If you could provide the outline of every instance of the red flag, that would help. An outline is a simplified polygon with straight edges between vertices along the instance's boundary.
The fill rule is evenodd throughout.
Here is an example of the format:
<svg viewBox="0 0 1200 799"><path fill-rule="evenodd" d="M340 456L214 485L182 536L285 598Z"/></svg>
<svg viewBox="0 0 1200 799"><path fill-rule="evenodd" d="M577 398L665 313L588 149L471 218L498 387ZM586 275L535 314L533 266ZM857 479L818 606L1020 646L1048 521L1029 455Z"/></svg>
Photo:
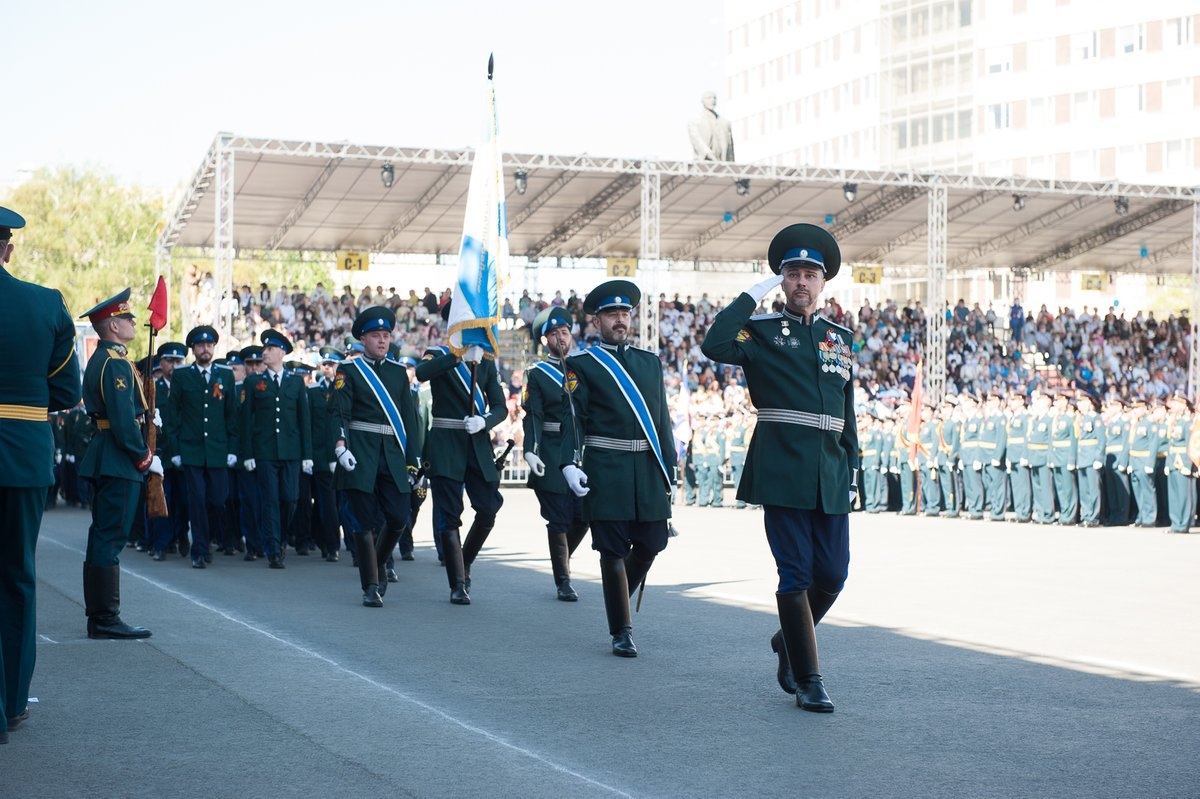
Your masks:
<svg viewBox="0 0 1200 799"><path fill-rule="evenodd" d="M160 275L151 300L147 308L151 312L149 324L156 333L165 327L169 318L169 302L167 288L164 277Z"/></svg>
<svg viewBox="0 0 1200 799"><path fill-rule="evenodd" d="M915 457L918 444L922 410L924 404L923 395L923 359L919 359L916 369L916 377L910 398L911 404L907 425L907 438L910 443L910 457Z"/></svg>

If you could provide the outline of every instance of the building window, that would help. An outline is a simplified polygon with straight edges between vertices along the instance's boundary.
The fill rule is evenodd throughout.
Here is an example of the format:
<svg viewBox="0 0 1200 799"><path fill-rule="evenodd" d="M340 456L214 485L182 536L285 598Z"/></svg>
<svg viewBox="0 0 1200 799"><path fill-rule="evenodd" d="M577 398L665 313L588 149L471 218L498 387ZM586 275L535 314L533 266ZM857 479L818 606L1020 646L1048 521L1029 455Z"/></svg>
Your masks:
<svg viewBox="0 0 1200 799"><path fill-rule="evenodd" d="M911 144L915 147L925 146L929 144L929 120L925 118L912 120Z"/></svg>
<svg viewBox="0 0 1200 799"><path fill-rule="evenodd" d="M1053 109L1054 105L1052 99L1043 97L1036 97L1030 99L1029 108L1029 128L1036 130L1047 130L1053 127Z"/></svg>
<svg viewBox="0 0 1200 799"><path fill-rule="evenodd" d="M994 74L1009 72L1012 70L1012 50L1011 46L989 47L985 52L988 74Z"/></svg>
<svg viewBox="0 0 1200 799"><path fill-rule="evenodd" d="M1084 61L1098 57L1098 35L1096 31L1076 33L1072 35L1071 44L1072 62Z"/></svg>
<svg viewBox="0 0 1200 799"><path fill-rule="evenodd" d="M1192 110L1190 79L1173 79L1164 82L1162 111L1166 113L1186 113Z"/></svg>
<svg viewBox="0 0 1200 799"><path fill-rule="evenodd" d="M902 150L907 148L907 123L903 122L893 123L893 135L896 148Z"/></svg>
<svg viewBox="0 0 1200 799"><path fill-rule="evenodd" d="M972 0L959 0L958 6L959 10L959 23L961 27L969 27L972 23Z"/></svg>
<svg viewBox="0 0 1200 799"><path fill-rule="evenodd" d="M963 139L967 139L971 137L972 133L972 113L969 109L958 112L958 138Z"/></svg>
<svg viewBox="0 0 1200 799"><path fill-rule="evenodd" d="M1142 84L1118 86L1116 92L1115 112L1118 117L1144 111L1144 90Z"/></svg>
<svg viewBox="0 0 1200 799"><path fill-rule="evenodd" d="M1124 54L1129 54L1140 52L1144 49L1144 25L1140 23L1135 25L1122 26L1119 30L1119 51Z"/></svg>
<svg viewBox="0 0 1200 799"><path fill-rule="evenodd" d="M929 87L929 65L926 63L917 63L912 66L912 90L915 92L926 91Z"/></svg>
<svg viewBox="0 0 1200 799"><path fill-rule="evenodd" d="M1164 48L1189 46L1192 42L1192 16L1168 19L1165 23L1164 38Z"/></svg>
<svg viewBox="0 0 1200 799"><path fill-rule="evenodd" d="M987 117L989 130L1001 130L1011 128L1011 104L1005 103L988 105Z"/></svg>

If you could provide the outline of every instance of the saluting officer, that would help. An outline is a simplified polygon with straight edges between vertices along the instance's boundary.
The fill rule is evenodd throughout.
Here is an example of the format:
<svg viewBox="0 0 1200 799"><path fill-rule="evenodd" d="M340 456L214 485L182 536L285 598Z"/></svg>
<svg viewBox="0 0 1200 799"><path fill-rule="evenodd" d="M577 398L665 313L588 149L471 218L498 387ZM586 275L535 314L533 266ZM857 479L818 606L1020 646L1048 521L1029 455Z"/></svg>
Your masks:
<svg viewBox="0 0 1200 799"><path fill-rule="evenodd" d="M240 436L242 463L247 472L256 473L261 506L262 528L270 569L285 569L283 531L289 529L299 496L299 477L301 470L310 475L313 470L310 411L306 387L302 377L284 373L284 356L292 352L293 347L285 333L270 328L260 334L264 372L247 377L242 388Z"/></svg>
<svg viewBox="0 0 1200 799"><path fill-rule="evenodd" d="M357 315L351 333L362 342L363 355L337 366L332 399L334 451L338 466L335 485L346 492L352 515L357 522L355 554L363 594L362 603L368 607L381 607L387 584L386 567L381 568L411 521L411 493L419 456L409 435L416 425L414 403L405 367L387 357L396 320L394 313L386 306L371 306Z"/></svg>
<svg viewBox="0 0 1200 799"><path fill-rule="evenodd" d="M193 328L185 337L185 345L192 350L195 361L188 367L175 369L166 423L168 445L172 463L184 471L192 536L191 558L193 568L202 569L211 562L210 535L219 529L228 493L228 470L238 464L238 399L231 370L214 367L213 352L219 337L214 327L204 325Z"/></svg>
<svg viewBox="0 0 1200 799"><path fill-rule="evenodd" d="M564 387L566 358L575 344L571 332L572 319L565 309L552 307L534 319L534 328L547 352L545 357L526 370L522 394L524 445L524 458L529 467L528 486L534 489L542 516L546 521L550 559L558 600L577 601L578 597L570 582L569 559L588 530L582 516L582 501L568 487L559 469L554 468L561 453L564 430L574 424L574 416ZM545 458L551 459L551 469L546 469Z"/></svg>
<svg viewBox="0 0 1200 799"><path fill-rule="evenodd" d="M1009 415L1006 424L1006 453L1008 478L1011 489L1014 517L1018 523L1030 523L1032 516L1032 493L1027 441L1029 425L1029 417L1025 410L1025 395L1019 391L1015 391L1008 396Z"/></svg>
<svg viewBox="0 0 1200 799"><path fill-rule="evenodd" d="M632 637L629 599L646 577L656 557L667 546L676 449L661 363L656 354L627 345L632 329L632 312L641 300L640 288L627 280L612 280L597 285L584 299L584 312L591 316L602 341L567 359L565 386L575 407L577 424L564 431L562 452L557 460L569 488L583 499L583 519L591 524L593 548L599 553L606 612L614 656L635 657L638 652Z"/></svg>
<svg viewBox="0 0 1200 799"><path fill-rule="evenodd" d="M763 505L766 534L778 567L779 582L776 596L781 628L771 642L780 658L777 678L784 691L795 692L798 707L815 712L834 711L820 675L815 628L841 591L849 569L849 511L857 493L858 443L854 417L852 332L821 317L817 312L819 293L840 268L840 250L832 235L815 225L793 224L777 233L768 250L768 262L776 275L744 292L716 317L701 348L711 360L743 366L752 401L759 410L759 427L751 444L739 496ZM767 292L782 284L786 305L781 313L750 316Z"/></svg>
<svg viewBox="0 0 1200 799"><path fill-rule="evenodd" d="M1168 416L1166 426L1167 457L1165 467L1167 483L1170 529L1171 533L1188 533L1196 512L1195 486L1192 464L1188 456L1188 446L1192 425L1192 404L1182 391L1176 391L1167 400Z"/></svg>
<svg viewBox="0 0 1200 799"><path fill-rule="evenodd" d="M1079 522L1081 527L1098 527L1101 510L1101 483L1106 444L1105 426L1098 412L1100 405L1099 401L1081 390L1075 397L1077 410L1075 435L1077 439L1076 460L1076 474L1078 482L1079 508Z"/></svg>
<svg viewBox="0 0 1200 799"><path fill-rule="evenodd" d="M1075 481L1076 455L1075 416L1070 407L1069 398L1065 392L1060 391L1055 397L1053 404L1054 412L1051 431L1052 447L1050 456L1054 487L1059 509L1059 524L1066 526L1075 525L1078 508L1078 496Z"/></svg>
<svg viewBox="0 0 1200 799"><path fill-rule="evenodd" d="M80 367L75 355L75 327L59 291L16 279L5 268L13 254L12 231L26 226L23 216L6 208L0 208L0 345L0 706L6 723L0 726L0 743L7 743L9 733L27 718L27 701L36 656L36 545L47 500L47 487L54 483L55 437L48 413L70 410L80 400Z"/></svg>
<svg viewBox="0 0 1200 799"><path fill-rule="evenodd" d="M120 587L119 554L127 540L146 472L162 474L161 460L148 449L139 421L149 410L139 375L126 357L126 344L136 336L137 330L129 300L130 290L126 289L85 313L101 341L88 363L83 382L83 398L89 414L98 428L80 467L80 475L93 483L92 517L83 572L83 588L89 638L128 639L150 637L150 630L125 624L120 617Z"/></svg>

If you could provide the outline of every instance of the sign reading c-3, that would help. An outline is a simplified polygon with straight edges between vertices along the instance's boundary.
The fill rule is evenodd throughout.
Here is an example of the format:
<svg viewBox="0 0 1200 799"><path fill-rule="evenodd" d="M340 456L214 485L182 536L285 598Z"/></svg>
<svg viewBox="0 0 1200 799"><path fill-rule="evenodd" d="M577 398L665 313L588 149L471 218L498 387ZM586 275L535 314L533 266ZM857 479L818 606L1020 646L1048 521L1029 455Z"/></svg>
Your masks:
<svg viewBox="0 0 1200 799"><path fill-rule="evenodd" d="M877 285L882 282L883 267L857 266L853 267L853 279L855 284L870 284Z"/></svg>

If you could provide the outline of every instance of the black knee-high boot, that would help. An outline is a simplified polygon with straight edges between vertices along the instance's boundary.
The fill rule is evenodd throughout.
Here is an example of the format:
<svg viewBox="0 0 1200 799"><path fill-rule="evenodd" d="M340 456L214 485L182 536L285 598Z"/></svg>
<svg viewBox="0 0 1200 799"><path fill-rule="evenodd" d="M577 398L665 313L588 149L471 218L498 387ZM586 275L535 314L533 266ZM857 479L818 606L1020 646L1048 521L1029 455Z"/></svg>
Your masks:
<svg viewBox="0 0 1200 799"><path fill-rule="evenodd" d="M465 581L463 553L463 549L458 528L453 528L442 532L442 553L451 592L450 602L454 604L469 605L471 601Z"/></svg>
<svg viewBox="0 0 1200 799"><path fill-rule="evenodd" d="M629 589L624 560L620 559L610 560L604 559L600 561L606 611L612 643L612 654L623 657L636 657L638 652L631 635L632 630L630 619Z"/></svg>
<svg viewBox="0 0 1200 799"><path fill-rule="evenodd" d="M779 660L777 678L781 688L787 693L796 694L796 687L783 638L782 630L778 630L772 637L771 645ZM818 625L837 598L839 594L826 592L811 586L808 590L810 608L813 616L814 627Z"/></svg>
<svg viewBox="0 0 1200 799"><path fill-rule="evenodd" d="M389 528L382 531L376 542L377 584L381 597L386 594L388 581L387 566L388 560L406 528L393 529Z"/></svg>
<svg viewBox="0 0 1200 799"><path fill-rule="evenodd" d="M369 531L355 533L357 557L357 564L360 574L360 581L363 593L362 604L367 607L383 607L383 602L379 590L377 562L373 534Z"/></svg>
<svg viewBox="0 0 1200 799"><path fill-rule="evenodd" d="M587 534L589 527L588 523L581 521L574 521L569 527L567 534L567 538L569 549L569 554L573 555L579 545Z"/></svg>
<svg viewBox="0 0 1200 799"><path fill-rule="evenodd" d="M464 583L466 591L469 592L471 585L471 567L495 525L495 518L487 519L482 519L477 515L470 528L466 538L462 543L461 549L464 568Z"/></svg>
<svg viewBox="0 0 1200 799"><path fill-rule="evenodd" d="M127 625L120 617L120 576L119 565L97 567L85 562L83 566L83 583L88 637L94 639L134 639L150 637L152 633L149 629Z"/></svg>
<svg viewBox="0 0 1200 799"><path fill-rule="evenodd" d="M629 593L631 597L643 583L654 560L654 556L645 561L632 551L624 559L627 577Z"/></svg>
<svg viewBox="0 0 1200 799"><path fill-rule="evenodd" d="M549 550L554 580L557 587L557 598L561 601L578 601L578 596L570 583L568 536L564 533L548 533Z"/></svg>
<svg viewBox="0 0 1200 799"><path fill-rule="evenodd" d="M816 712L833 712L834 706L824 688L820 673L815 628L807 591L777 593L777 603L784 645L796 686L796 704L803 709Z"/></svg>

